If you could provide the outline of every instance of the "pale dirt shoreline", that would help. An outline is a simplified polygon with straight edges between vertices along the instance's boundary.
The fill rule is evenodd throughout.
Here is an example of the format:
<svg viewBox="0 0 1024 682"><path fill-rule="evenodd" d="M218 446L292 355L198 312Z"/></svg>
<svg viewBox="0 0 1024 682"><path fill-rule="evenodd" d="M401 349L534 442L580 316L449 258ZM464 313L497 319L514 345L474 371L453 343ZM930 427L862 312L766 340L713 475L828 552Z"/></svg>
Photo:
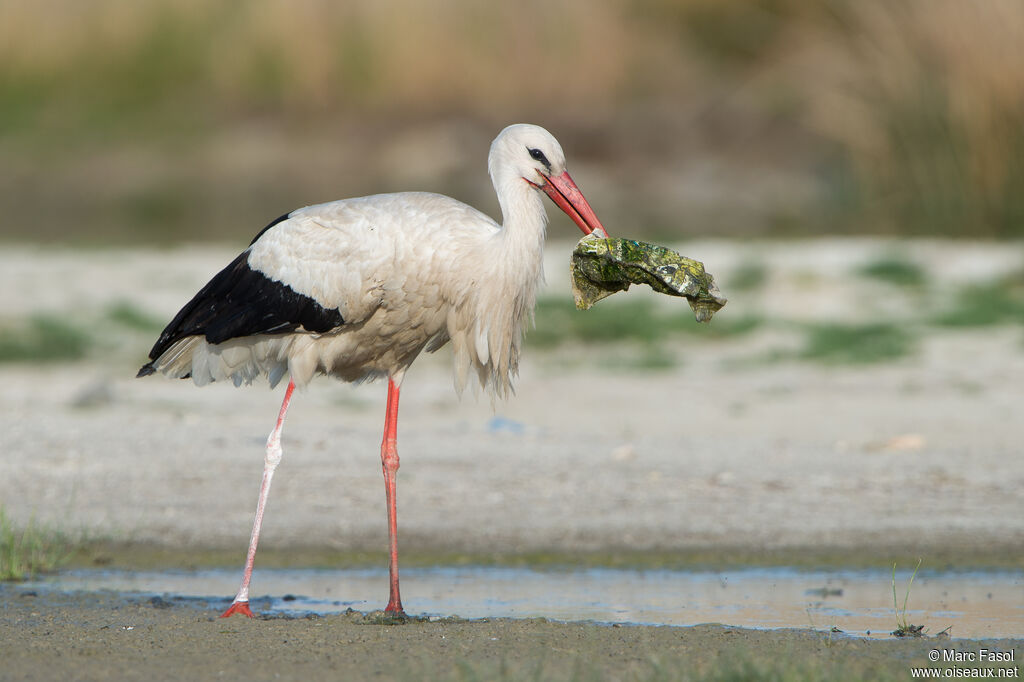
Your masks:
<svg viewBox="0 0 1024 682"><path fill-rule="evenodd" d="M692 363L670 372L601 375L589 368L559 369L551 358L526 363L516 397L492 410L488 400L455 399L443 360L415 366L407 378L400 429L400 520L403 545L422 550L512 554L535 551L682 550L718 546L776 550L787 547L892 547L1008 550L1024 546L1024 457L1024 424L1019 418L1024 353L1012 354L1018 332L947 335L927 341L922 358L893 365L827 370L797 364L728 372ZM47 522L95 538L183 547L245 547L262 465L264 435L276 414L279 392L216 386L198 390L186 382L131 378L130 369L119 365L116 373L91 366L0 369L0 407L6 417L0 498L11 520ZM263 539L267 547L316 547L337 550L376 550L385 534L378 455L383 394L379 384L352 388L320 380L296 398L285 432L283 461L275 479ZM971 367L944 369L968 355Z"/></svg>
<svg viewBox="0 0 1024 682"><path fill-rule="evenodd" d="M873 365L824 366L806 362L757 362L768 352L800 343L781 326L729 341L685 336L671 347L678 366L649 372L601 368L644 352L631 346L527 351L515 396L504 403L453 395L447 348L417 361L404 382L399 430L401 534L407 548L510 554L533 551L682 550L713 546L764 548L809 547L1024 548L1024 419L1024 347L1019 326L924 332L910 358ZM85 362L54 366L0 365L0 409L4 415L0 502L14 522L45 521L96 538L174 546L233 547L246 542L262 465L263 443L277 413L281 391L215 385L202 389L157 377L135 380L152 334L129 335L101 315L111 304L127 304L159 319L169 317L234 250L192 247L169 251L50 251L15 246L0 252L0 321L40 312L93 322L102 347ZM885 320L941 308L960 287L1024 267L1024 257L1004 244L831 239L796 243L691 242L681 249L704 260L732 300L715 321L757 313L778 320ZM321 546L334 550L376 550L385 528L378 457L385 389L379 384L354 387L320 379L297 397L284 432L284 459L275 478L263 540L266 547ZM933 282L925 291L889 287L851 274L859 265L892 255L920 264ZM549 245L546 295L568 294L565 243ZM752 261L767 265L766 283L756 290L730 294L731 273ZM617 298L651 295L641 287Z"/></svg>

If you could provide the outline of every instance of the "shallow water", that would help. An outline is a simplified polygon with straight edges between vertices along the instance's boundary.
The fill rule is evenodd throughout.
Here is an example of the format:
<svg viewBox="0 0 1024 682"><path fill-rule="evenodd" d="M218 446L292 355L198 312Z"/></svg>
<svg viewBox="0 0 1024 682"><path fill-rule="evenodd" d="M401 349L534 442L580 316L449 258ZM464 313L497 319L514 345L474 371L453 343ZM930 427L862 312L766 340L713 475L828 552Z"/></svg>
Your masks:
<svg viewBox="0 0 1024 682"><path fill-rule="evenodd" d="M896 626L891 573L876 571L808 571L780 568L709 572L598 569L570 572L514 568L462 567L403 570L402 579L403 603L409 615L530 618L539 617L571 621L585 620L627 624L690 625L710 622L749 628L837 628L851 635L887 636ZM931 635L948 628L954 638L1020 637L1024 632L1024 575L1017 572L951 572L918 574L911 589L906 612L907 622L924 626ZM362 612L383 608L387 594L387 573L383 570L256 570L252 587L253 597L255 611L328 614L351 608ZM165 597L176 596L226 601L236 592L239 572L225 570L141 572L82 570L66 572L24 585L24 589L128 592ZM910 572L897 574L897 596L902 609ZM224 608L222 603L211 603L210 609Z"/></svg>

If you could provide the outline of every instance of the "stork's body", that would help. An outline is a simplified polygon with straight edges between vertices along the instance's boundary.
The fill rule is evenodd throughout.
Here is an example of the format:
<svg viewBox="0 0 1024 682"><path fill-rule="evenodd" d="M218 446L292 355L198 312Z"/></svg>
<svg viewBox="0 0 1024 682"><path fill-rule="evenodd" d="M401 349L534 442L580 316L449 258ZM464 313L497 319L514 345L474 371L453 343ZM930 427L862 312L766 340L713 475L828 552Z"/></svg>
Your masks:
<svg viewBox="0 0 1024 682"><path fill-rule="evenodd" d="M265 375L274 386L287 375L289 382L276 427L268 440L263 481L241 589L227 615L237 612L248 614L248 585L271 478L281 456L280 435L293 390L321 373L351 382L388 377L388 403L381 454L386 487L391 548L391 593L387 610L402 612L398 586L395 476L398 466L396 435L399 389L406 369L423 350L432 351L452 342L456 390L462 391L472 372L484 387L506 396L517 368L522 333L531 316L541 273L546 217L539 189L547 193L586 232L604 230L566 171L562 149L549 133L535 126L520 125L507 127L492 144L488 165L503 214L503 225L457 200L430 193L396 193L344 200L302 208L273 221L229 266L215 276L174 318L159 338L139 376L158 371L173 377L191 377L197 385L230 378L237 386Z"/></svg>
<svg viewBox="0 0 1024 682"><path fill-rule="evenodd" d="M521 329L532 307L539 278L543 243L543 211L537 224L503 230L487 216L446 196L423 193L400 193L345 200L298 209L270 227L186 307L160 341L178 339L162 350L156 367L170 376L191 376L198 385L227 379L246 384L263 373L274 385L286 375L300 387L320 373L351 381L394 375L406 369L424 348L437 349L452 340L460 388L471 366L500 393L507 389L510 373L514 373Z"/></svg>

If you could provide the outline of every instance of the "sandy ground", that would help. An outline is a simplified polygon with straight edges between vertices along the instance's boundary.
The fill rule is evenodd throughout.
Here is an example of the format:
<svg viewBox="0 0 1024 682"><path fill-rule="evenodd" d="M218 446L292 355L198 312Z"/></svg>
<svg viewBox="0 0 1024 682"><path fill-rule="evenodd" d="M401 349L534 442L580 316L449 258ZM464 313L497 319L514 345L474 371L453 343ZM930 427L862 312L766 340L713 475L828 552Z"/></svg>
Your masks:
<svg viewBox="0 0 1024 682"><path fill-rule="evenodd" d="M766 548L813 546L1017 550L1024 545L1024 423L1019 417L1024 391L1024 363L1019 326L924 335L912 357L892 364L826 367L804 362L751 362L766 350L794 342L776 329L726 342L684 337L672 349L681 360L675 369L641 372L610 368L609 355L627 359L641 349L589 347L526 355L516 397L493 406L488 398L458 400L451 388L447 350L420 359L404 381L400 427L400 521L404 547L504 553L540 550L675 549L722 545ZM64 366L0 366L0 406L5 422L0 498L12 519L49 521L99 537L182 546L244 546L262 467L263 443L277 413L281 391L216 385L199 390L187 382L132 378L147 346L123 344L112 330L94 361ZM352 387L320 379L293 402L263 537L266 546L322 546L337 549L376 549L386 533L378 456L385 390L380 384ZM842 275L888 247L927 261L948 263L935 297L942 300L960 279L992 277L1021 264L1021 254L996 246L830 242L785 246L687 245L717 271L727 294L730 270L756 256L774 267L765 290L734 297L721 316L763 310L778 319L875 319L891 307L930 305L916 298L905 299ZM187 249L177 252L3 253L4 317L13 318L32 309L77 315L125 301L162 319L169 316L231 253ZM552 245L548 293L565 292L564 245Z"/></svg>
<svg viewBox="0 0 1024 682"><path fill-rule="evenodd" d="M400 426L399 518L402 547L413 552L487 553L740 550L751 552L838 552L884 568L895 556L952 557L955 565L1020 565L1024 536L1024 420L1024 356L1019 325L922 335L914 355L880 365L824 367L797 361L751 361L794 340L776 328L734 340L680 339L676 368L642 373L610 368L609 353L621 358L640 349L588 347L527 355L515 398L497 405L453 395L445 351L416 364L405 379ZM281 391L132 378L146 348L111 337L91 361L67 365L0 367L1 452L0 503L16 523L35 518L96 538L190 550L245 547L262 466L263 442L277 412ZM708 666L739 642L756 657L783 646L824 661L885 659L904 668L921 659L922 645L843 643L826 647L817 634L743 633L721 628L654 629L497 622L370 627L343 617L312 621L208 622L206 612L73 598L43 607L5 590L3 659L10 678L31 678L43 652L60 650L68 667L92 660L80 678L162 676L183 649L202 676L245 663L251 679L342 671L359 662L361 672L426 680L458 658L485 677L505 663L518 666L543 649L544 677L566 676L580 665L616 671L609 679L624 679L662 661ZM320 380L293 401L262 540L269 551L316 547L344 552L381 549L387 536L378 456L384 399L381 384L353 387ZM748 259L774 264L768 287L722 312L758 310L785 319L872 319L894 308L937 304L965 280L987 278L1021 265L1020 255L1002 247L921 243L898 247L923 261L954 262L932 300L900 299L868 283L854 293L835 276L888 247L874 242L832 242L792 246L692 244L684 252L705 260L710 271L727 273ZM15 248L0 255L4 318L41 310L83 314L121 300L167 317L232 254L227 251L57 253ZM549 266L549 293L564 292L564 245Z"/></svg>
<svg viewBox="0 0 1024 682"><path fill-rule="evenodd" d="M400 510L403 542L410 546L474 552L502 551L690 548L715 544L772 547L808 545L1019 548L1024 544L1024 458L1019 457L1024 428L1019 418L1024 354L1010 353L1019 335L990 334L935 340L912 365L824 371L796 365L726 373L700 366L636 376L603 375L591 369L527 364L517 397L493 411L488 400L456 402L445 367L417 366L407 377L400 428ZM0 498L13 518L53 521L100 537L181 545L245 545L262 468L263 440L276 415L280 392L219 386L198 390L187 383L104 375L93 367L2 370L1 408L7 419ZM337 549L373 549L386 534L378 456L384 393L379 384L352 389L320 381L297 398L286 428L284 460L275 479L264 538L267 545L322 545ZM95 391L104 394L98 407L75 406ZM942 371L965 357L972 366Z"/></svg>

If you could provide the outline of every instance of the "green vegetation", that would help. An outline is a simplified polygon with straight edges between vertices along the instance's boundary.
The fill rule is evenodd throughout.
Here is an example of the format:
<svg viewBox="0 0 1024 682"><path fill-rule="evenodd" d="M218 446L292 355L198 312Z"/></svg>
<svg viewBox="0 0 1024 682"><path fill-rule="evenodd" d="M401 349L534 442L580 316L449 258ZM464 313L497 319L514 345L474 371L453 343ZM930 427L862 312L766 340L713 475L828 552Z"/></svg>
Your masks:
<svg viewBox="0 0 1024 682"><path fill-rule="evenodd" d="M817 324L808 326L805 346L799 357L806 359L833 364L863 364L900 359L911 352L913 344L913 335L903 326L887 323L855 324L840 324Z"/></svg>
<svg viewBox="0 0 1024 682"><path fill-rule="evenodd" d="M944 327L976 327L1000 324L1024 324L1024 270L1014 275L988 283L975 284L961 291L950 308L934 317L931 322Z"/></svg>
<svg viewBox="0 0 1024 682"><path fill-rule="evenodd" d="M896 563L893 564L892 587L894 605L894 609L896 616L897 627L892 634L897 637L918 636L923 636L923 626L910 624L907 619L906 613L909 596L914 580L921 565L923 559L919 558L913 573L910 578L904 598L902 608L900 608L897 598L896 583Z"/></svg>
<svg viewBox="0 0 1024 682"><path fill-rule="evenodd" d="M104 344L112 339L111 335L118 333L114 326L120 327L134 343L144 337L147 342L162 330L164 322L149 315L130 302L123 301L111 305L104 310L88 312L76 311L74 315L63 315L56 313L41 313L32 315L26 319L10 320L0 324L0 363L32 363L43 364L86 360L100 342L88 329L105 326Z"/></svg>
<svg viewBox="0 0 1024 682"><path fill-rule="evenodd" d="M72 544L64 533L47 527L43 527L31 522L22 530L16 530L8 518L2 506L0 506L0 581L6 581L30 579L38 574L55 570L69 555L72 549Z"/></svg>
<svg viewBox="0 0 1024 682"><path fill-rule="evenodd" d="M893 285L909 287L919 287L925 285L927 277L922 267L906 259L892 256L886 256L865 265L858 269L857 273L862 276L878 280Z"/></svg>
<svg viewBox="0 0 1024 682"><path fill-rule="evenodd" d="M83 330L58 316L41 314L33 316L23 323L4 326L0 332L0 362L33 362L42 363L78 360L84 357L92 344L90 336Z"/></svg>
<svg viewBox="0 0 1024 682"><path fill-rule="evenodd" d="M550 348L568 342L605 343L628 341L652 344L680 334L698 334L716 338L733 337L751 332L760 326L760 319L750 317L731 319L723 312L707 324L696 323L691 310L681 298L676 307L657 305L650 299L637 298L603 302L586 311L578 311L571 300L560 297L539 299L535 310L536 328L527 334L527 343L537 348Z"/></svg>
<svg viewBox="0 0 1024 682"><path fill-rule="evenodd" d="M134 304L128 301L121 301L110 306L107 311L107 317L112 321L126 328L143 332L159 333L163 329L165 322L141 310Z"/></svg>
<svg viewBox="0 0 1024 682"><path fill-rule="evenodd" d="M869 323L796 323L783 319L769 321L749 314L735 316L727 308L707 324L697 323L683 300L673 306L649 297L622 295L580 312L567 296L539 298L535 313L536 328L527 331L526 344L535 350L549 350L568 345L587 345L607 347L599 362L611 368L648 370L675 367L679 358L672 345L688 337L700 337L709 341L738 339L765 329L790 329L803 336L803 347L795 352L769 352L761 361L804 360L829 364L865 364L897 360L912 354L918 338L932 327L959 328L1024 324L1024 271L1008 277L967 287L940 313L918 313L899 319L885 319ZM130 349L142 356L151 337L161 330L165 322L146 313L130 301L122 301L90 314L82 312L74 322L52 312L6 322L0 329L0 363L50 363L86 360L99 342L87 329L104 324L112 334L117 327ZM884 280L908 285L913 281L927 282L925 277L895 261L871 264L870 270Z"/></svg>
<svg viewBox="0 0 1024 682"><path fill-rule="evenodd" d="M598 343L616 341L630 341L653 342L678 329L679 322L658 314L649 300L633 300L626 302L606 302L587 311L577 311L572 301L564 297L539 300L535 310L536 328L527 334L527 343L539 347L552 347L566 342L583 341ZM680 313L689 316L689 308L680 307Z"/></svg>
<svg viewBox="0 0 1024 682"><path fill-rule="evenodd" d="M876 278L899 288L890 295L908 297L905 312L887 312L869 323L830 321L807 323L784 317L768 319L743 311L759 310L758 299L771 293L762 289L769 276L763 265L742 265L733 272L740 291L750 288L751 294L732 294L738 304L724 309L707 324L697 323L685 301L653 295L644 290L617 295L585 311L577 310L568 294L539 298L535 312L535 328L528 331L525 342L533 351L573 347L600 348L598 353L580 356L585 362L619 370L661 370L679 365L688 339L701 339L700 343L735 341L763 332L793 336L801 344L797 349L763 348L745 357L731 356L732 367L775 362L807 361L839 365L858 365L898 360L912 354L920 338L947 328L971 329L999 325L1024 325L1024 270L962 287L954 297L943 297L947 285L936 275L932 275L900 258L883 258L856 269L857 275ZM38 313L23 319L8 319L0 323L0 363L53 363L82 361L100 355L141 359L166 322L144 311L137 303L125 299L95 309ZM797 286L810 287L813 283L797 282Z"/></svg>

